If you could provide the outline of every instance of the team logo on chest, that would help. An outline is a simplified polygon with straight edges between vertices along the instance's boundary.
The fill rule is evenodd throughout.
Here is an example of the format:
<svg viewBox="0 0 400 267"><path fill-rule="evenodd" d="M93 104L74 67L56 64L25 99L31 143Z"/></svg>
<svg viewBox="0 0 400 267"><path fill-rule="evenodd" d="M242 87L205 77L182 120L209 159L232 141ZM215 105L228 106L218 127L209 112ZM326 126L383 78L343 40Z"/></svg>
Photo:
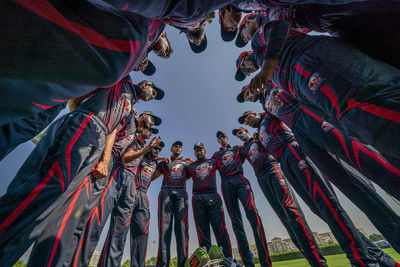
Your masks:
<svg viewBox="0 0 400 267"><path fill-rule="evenodd" d="M122 99L120 103L123 110L123 113L125 114L127 113L128 115L131 110L131 103L129 99L127 98L123 98L125 99Z"/></svg>
<svg viewBox="0 0 400 267"><path fill-rule="evenodd" d="M229 164L233 162L234 154L232 151L228 151L223 155L222 160L223 165Z"/></svg>
<svg viewBox="0 0 400 267"><path fill-rule="evenodd" d="M208 175L209 171L209 169L210 165L208 163L204 163L196 167L195 172L196 170L196 175L201 176L199 177L203 177L207 175Z"/></svg>
<svg viewBox="0 0 400 267"><path fill-rule="evenodd" d="M253 143L251 146L248 154L250 159L252 162L257 158L259 158L257 157L261 155L260 154L258 150L259 148L258 149L258 145L257 143Z"/></svg>
<svg viewBox="0 0 400 267"><path fill-rule="evenodd" d="M323 80L319 73L314 73L309 79L308 86L311 91L315 92L320 86Z"/></svg>
<svg viewBox="0 0 400 267"><path fill-rule="evenodd" d="M259 139L261 143L265 146L267 146L268 142L269 142L270 136L266 133L266 129L265 126L261 126L259 134Z"/></svg>
<svg viewBox="0 0 400 267"><path fill-rule="evenodd" d="M145 166L142 168L141 175L144 177L149 178L151 176L155 169L154 166Z"/></svg>
<svg viewBox="0 0 400 267"><path fill-rule="evenodd" d="M184 167L183 164L180 163L176 164L176 165L172 167L171 171L171 175L180 175Z"/></svg>
<svg viewBox="0 0 400 267"><path fill-rule="evenodd" d="M133 139L133 135L129 135L124 138L124 142L127 144L131 143L131 142Z"/></svg>

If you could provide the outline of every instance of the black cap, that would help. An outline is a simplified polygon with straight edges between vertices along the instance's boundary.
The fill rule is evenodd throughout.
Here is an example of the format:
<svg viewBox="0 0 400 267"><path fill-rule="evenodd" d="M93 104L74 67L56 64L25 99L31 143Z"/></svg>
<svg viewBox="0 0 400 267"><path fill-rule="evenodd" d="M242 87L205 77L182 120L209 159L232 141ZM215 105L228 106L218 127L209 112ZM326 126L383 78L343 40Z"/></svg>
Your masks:
<svg viewBox="0 0 400 267"><path fill-rule="evenodd" d="M238 33L236 38L235 43L236 46L241 48L247 45L247 42L244 41L241 36L241 32L243 28L243 26L249 16L257 15L255 14L257 13L253 12L251 13L250 13L243 18L239 26Z"/></svg>
<svg viewBox="0 0 400 267"><path fill-rule="evenodd" d="M242 130L248 133L248 130L247 129L243 127L239 127L239 128L234 129L233 128L232 133L235 137L237 133L238 132Z"/></svg>
<svg viewBox="0 0 400 267"><path fill-rule="evenodd" d="M157 126L159 126L160 125L162 121L161 118L157 117L159 116L153 115L155 114L151 111L146 111L142 112L139 116L139 118L142 114L146 114L149 115L153 117L155 121L154 125Z"/></svg>
<svg viewBox="0 0 400 267"><path fill-rule="evenodd" d="M258 115L257 114L257 113L253 111L248 111L244 112L238 119L238 121L241 125L242 124L244 123L244 119L247 115L252 114Z"/></svg>
<svg viewBox="0 0 400 267"><path fill-rule="evenodd" d="M144 74L148 76L149 76L153 75L156 71L156 68L154 64L149 60L148 59L148 64L145 70L141 72ZM158 93L157 94L158 96Z"/></svg>
<svg viewBox="0 0 400 267"><path fill-rule="evenodd" d="M249 51L243 51L239 56L236 61L236 65L237 69L236 71L235 78L237 81L243 81L246 77L246 75L241 71L240 67L243 61L244 57L251 54L251 52Z"/></svg>
<svg viewBox="0 0 400 267"><path fill-rule="evenodd" d="M218 138L220 138L218 137L222 135L227 136L224 132L220 131L217 131L216 136Z"/></svg>
<svg viewBox="0 0 400 267"><path fill-rule="evenodd" d="M151 128L152 132L152 134L158 134L159 132L160 131L156 128Z"/></svg>
<svg viewBox="0 0 400 267"><path fill-rule="evenodd" d="M249 84L245 86L244 86L241 91L237 96L237 101L240 103L242 103L246 101L246 99L249 94ZM247 96L246 95L247 93Z"/></svg>
<svg viewBox="0 0 400 267"><path fill-rule="evenodd" d="M163 148L165 147L165 143L162 141L161 141L158 146L158 147Z"/></svg>
<svg viewBox="0 0 400 267"><path fill-rule="evenodd" d="M205 34L204 37L204 38L198 47L197 45L191 43L190 41L189 44L191 48L191 50L195 53L200 53L204 51L206 49L207 45L207 38Z"/></svg>
<svg viewBox="0 0 400 267"><path fill-rule="evenodd" d="M225 30L225 29L223 25L223 15L220 8L219 13L219 17L220 29L221 37L223 41L228 42L232 41L235 37L238 31L237 27L234 31L229 31Z"/></svg>
<svg viewBox="0 0 400 267"><path fill-rule="evenodd" d="M155 85L156 84L150 81L145 80L143 81L138 85L143 85L141 84L146 83L154 88L157 93L156 97L154 98L157 100L161 100L164 96L164 91Z"/></svg>
<svg viewBox="0 0 400 267"><path fill-rule="evenodd" d="M196 149L197 147L201 148L205 148L204 144L200 142L196 142L194 145L193 149Z"/></svg>
<svg viewBox="0 0 400 267"><path fill-rule="evenodd" d="M183 143L182 142L178 140L179 141L175 141L172 145L171 147L175 146L176 145L184 146L183 145Z"/></svg>

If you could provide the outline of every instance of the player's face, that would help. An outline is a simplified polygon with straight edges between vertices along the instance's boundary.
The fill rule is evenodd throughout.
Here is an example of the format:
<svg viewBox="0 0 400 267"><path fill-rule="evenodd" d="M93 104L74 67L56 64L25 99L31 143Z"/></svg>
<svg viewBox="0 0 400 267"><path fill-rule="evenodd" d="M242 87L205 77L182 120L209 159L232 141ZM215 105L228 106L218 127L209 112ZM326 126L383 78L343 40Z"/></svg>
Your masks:
<svg viewBox="0 0 400 267"><path fill-rule="evenodd" d="M142 114L138 119L139 123L139 128L144 129L149 129L151 131L150 129L154 126L155 120L151 115L146 114Z"/></svg>
<svg viewBox="0 0 400 267"><path fill-rule="evenodd" d="M204 148L196 147L194 150L194 154L197 159L201 159L204 158L206 152Z"/></svg>
<svg viewBox="0 0 400 267"><path fill-rule="evenodd" d="M223 21L222 19L223 26L226 31L233 31L236 29L240 22L242 14L241 12L233 12L232 8L229 6L225 8L223 12L224 12Z"/></svg>
<svg viewBox="0 0 400 267"><path fill-rule="evenodd" d="M176 155L180 155L182 152L182 146L180 145L174 145L173 147L172 145L171 152Z"/></svg>
<svg viewBox="0 0 400 267"><path fill-rule="evenodd" d="M256 127L257 123L259 122L259 118L254 114L249 114L249 116L248 114L244 120L244 124L252 127Z"/></svg>
<svg viewBox="0 0 400 267"><path fill-rule="evenodd" d="M241 141L246 141L250 139L250 137L249 133L243 130L241 130L237 132L236 135Z"/></svg>
<svg viewBox="0 0 400 267"><path fill-rule="evenodd" d="M156 147L151 149L151 153L153 156L154 157L158 157L158 156L162 149L160 147Z"/></svg>
<svg viewBox="0 0 400 267"><path fill-rule="evenodd" d="M142 136L144 140L149 139L152 135L152 130L153 129L149 128L150 129L144 128L141 133Z"/></svg>
<svg viewBox="0 0 400 267"><path fill-rule="evenodd" d="M135 71L143 71L147 68L148 64L148 57L146 54L146 56L141 62L134 70Z"/></svg>
<svg viewBox="0 0 400 267"><path fill-rule="evenodd" d="M241 68L242 72L246 75L253 73L258 70L258 65L252 60L250 56L246 56L246 57L243 61Z"/></svg>
<svg viewBox="0 0 400 267"><path fill-rule="evenodd" d="M197 30L195 31L198 33L194 34L188 34L186 35L189 42L197 46L199 46L201 44L205 37L205 26L204 24Z"/></svg>
<svg viewBox="0 0 400 267"><path fill-rule="evenodd" d="M140 87L142 88L141 99L144 101L150 101L154 99L157 95L157 91L150 85L148 84L144 84Z"/></svg>
<svg viewBox="0 0 400 267"><path fill-rule="evenodd" d="M225 135L220 135L217 139L218 143L222 145L227 145L228 143L228 137Z"/></svg>
<svg viewBox="0 0 400 267"><path fill-rule="evenodd" d="M164 31L164 33L162 33L155 43L153 47L153 52L157 55L164 58L169 58L173 51L171 47L170 43L167 37L167 35Z"/></svg>
<svg viewBox="0 0 400 267"><path fill-rule="evenodd" d="M258 28L254 27L254 23L255 19L246 19L246 21L242 27L241 32L241 38L246 42L247 42L251 41L253 36L257 29Z"/></svg>

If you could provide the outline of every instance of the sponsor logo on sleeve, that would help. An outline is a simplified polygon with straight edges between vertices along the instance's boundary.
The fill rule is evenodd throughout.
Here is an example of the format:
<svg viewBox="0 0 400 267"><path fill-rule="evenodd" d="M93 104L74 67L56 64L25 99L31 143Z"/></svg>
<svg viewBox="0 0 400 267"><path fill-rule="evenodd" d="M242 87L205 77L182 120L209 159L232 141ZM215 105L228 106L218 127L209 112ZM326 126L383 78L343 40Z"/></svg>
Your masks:
<svg viewBox="0 0 400 267"><path fill-rule="evenodd" d="M309 81L308 86L310 90L314 92L319 89L323 81L323 80L320 74L318 73L314 73L309 79Z"/></svg>
<svg viewBox="0 0 400 267"><path fill-rule="evenodd" d="M305 160L300 160L298 164L299 169L302 170L308 167L308 166Z"/></svg>

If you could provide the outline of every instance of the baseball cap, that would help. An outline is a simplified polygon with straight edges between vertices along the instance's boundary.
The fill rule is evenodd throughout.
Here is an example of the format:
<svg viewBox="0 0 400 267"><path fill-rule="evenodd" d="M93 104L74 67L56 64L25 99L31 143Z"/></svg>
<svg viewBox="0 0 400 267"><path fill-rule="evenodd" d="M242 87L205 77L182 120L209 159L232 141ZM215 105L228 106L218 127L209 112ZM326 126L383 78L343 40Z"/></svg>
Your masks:
<svg viewBox="0 0 400 267"><path fill-rule="evenodd" d="M204 35L204 39L202 41L199 46L195 45L188 41L192 51L195 53L200 53L204 51L206 49L207 45L207 37L208 36Z"/></svg>
<svg viewBox="0 0 400 267"><path fill-rule="evenodd" d="M252 114L257 115L257 113L253 111L246 111L238 118L238 122L241 124L242 124L244 123L244 119L247 115Z"/></svg>
<svg viewBox="0 0 400 267"><path fill-rule="evenodd" d="M233 129L232 132L233 135L236 136L237 132L242 131L244 131L248 133L248 130L247 129L243 127L238 127L240 128Z"/></svg>
<svg viewBox="0 0 400 267"><path fill-rule="evenodd" d="M161 100L164 96L164 91L155 85L156 84L150 81L145 80L143 81L138 85L141 85L142 83L146 83L154 88L157 93L156 97L154 98L157 100Z"/></svg>
<svg viewBox="0 0 400 267"><path fill-rule="evenodd" d="M175 146L176 145L184 146L183 145L183 143L182 142L178 140L179 141L175 141L172 145L171 147Z"/></svg>
<svg viewBox="0 0 400 267"><path fill-rule="evenodd" d="M239 26L238 34L236 38L235 43L236 46L241 48L247 45L247 42L244 41L241 36L241 32L246 21L248 17L255 15L256 15L256 12L251 12L253 13L250 13L244 17L243 18Z"/></svg>
<svg viewBox="0 0 400 267"><path fill-rule="evenodd" d="M152 132L152 134L158 134L159 132L160 131L156 128L151 128Z"/></svg>
<svg viewBox="0 0 400 267"><path fill-rule="evenodd" d="M148 59L148 64L145 70L141 72L144 74L148 76L149 76L153 75L156 71L156 68L154 64L149 60ZM157 95L158 97L158 93L157 91Z"/></svg>
<svg viewBox="0 0 400 267"><path fill-rule="evenodd" d="M245 86L244 86L241 91L237 96L237 101L240 103L242 103L246 101L248 96L249 96L249 84Z"/></svg>
<svg viewBox="0 0 400 267"><path fill-rule="evenodd" d="M160 125L162 121L161 118L157 117L159 116L153 115L155 114L151 111L143 111L139 116L143 115L141 114L146 114L151 116L153 117L155 121L154 125L157 126L159 126Z"/></svg>
<svg viewBox="0 0 400 267"><path fill-rule="evenodd" d="M161 141L158 146L158 147L163 148L165 147L165 143L162 141Z"/></svg>
<svg viewBox="0 0 400 267"><path fill-rule="evenodd" d="M216 136L218 138L220 138L218 137L222 135L227 136L224 132L220 131L217 131Z"/></svg>
<svg viewBox="0 0 400 267"><path fill-rule="evenodd" d="M220 8L219 11L219 17L220 29L221 37L223 41L228 42L232 41L235 37L238 31L237 27L234 31L229 31L225 30L224 26L223 25L223 13Z"/></svg>
<svg viewBox="0 0 400 267"><path fill-rule="evenodd" d="M246 76L242 71L240 68L241 64L242 64L245 57L246 56L250 55L252 53L249 51L243 51L239 56L236 61L236 65L237 69L236 71L235 78L237 81L243 81L246 77Z"/></svg>
<svg viewBox="0 0 400 267"><path fill-rule="evenodd" d="M194 145L193 149L196 149L197 147L201 148L205 148L204 144L200 142L196 142Z"/></svg>

